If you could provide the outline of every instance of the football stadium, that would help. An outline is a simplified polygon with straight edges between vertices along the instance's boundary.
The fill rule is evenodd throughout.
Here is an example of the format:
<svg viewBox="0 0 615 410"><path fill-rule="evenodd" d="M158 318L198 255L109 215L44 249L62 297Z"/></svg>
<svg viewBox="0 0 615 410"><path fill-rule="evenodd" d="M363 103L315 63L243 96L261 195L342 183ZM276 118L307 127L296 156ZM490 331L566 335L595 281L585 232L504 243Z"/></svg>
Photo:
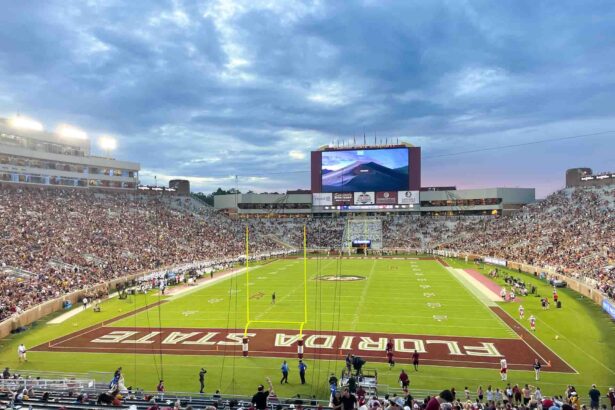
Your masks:
<svg viewBox="0 0 615 410"><path fill-rule="evenodd" d="M615 318L613 252L615 175L571 168L566 174L567 187L537 202L532 188L492 188L465 190L421 186L421 148L409 144L325 146L311 152L311 191L280 194L224 194L215 196L213 207L190 193L190 181L172 181L168 187L138 185L139 164L89 156L87 143L76 147L50 132L14 129L7 119L1 133L3 242L1 326L4 400L10 400L9 391L33 390L21 403L33 407L103 406L122 396L121 406L149 407L152 403L191 403L195 406L248 406L256 386L270 384L269 406L327 406L347 388L363 402L379 396L388 400L429 397L446 388L470 400L511 403L591 389L594 384L607 387L615 382ZM54 142L62 155L36 149L36 141Z"/></svg>
<svg viewBox="0 0 615 410"><path fill-rule="evenodd" d="M133 410L615 410L615 74L615 2L539 1L209 0L51 1L5 1L0 8L0 409L101 410L111 408Z"/></svg>

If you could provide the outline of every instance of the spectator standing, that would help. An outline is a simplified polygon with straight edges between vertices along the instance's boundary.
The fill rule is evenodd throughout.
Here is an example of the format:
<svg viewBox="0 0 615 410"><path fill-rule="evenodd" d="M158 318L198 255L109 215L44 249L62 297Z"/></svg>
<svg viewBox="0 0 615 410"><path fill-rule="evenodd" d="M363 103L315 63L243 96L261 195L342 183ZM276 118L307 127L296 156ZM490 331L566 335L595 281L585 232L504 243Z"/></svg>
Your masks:
<svg viewBox="0 0 615 410"><path fill-rule="evenodd" d="M357 401L356 397L352 394L350 392L348 388L345 388L341 399L342 405L342 410L355 410L357 407Z"/></svg>
<svg viewBox="0 0 615 410"><path fill-rule="evenodd" d="M355 376L351 374L348 380L348 389L351 394L355 394L357 389L357 382Z"/></svg>
<svg viewBox="0 0 615 410"><path fill-rule="evenodd" d="M437 396L435 396L429 400L424 410L440 410L442 403L450 403L453 401L453 397L452 393L448 390L444 390Z"/></svg>
<svg viewBox="0 0 615 410"><path fill-rule="evenodd" d="M264 387L262 384L258 386L257 391L253 396L251 401L252 405L257 409L255 410L265 410L267 407L267 399L269 395L269 390L265 391Z"/></svg>
<svg viewBox="0 0 615 410"><path fill-rule="evenodd" d="M599 407L599 403L601 394L599 390L597 388L595 384L592 384L592 388L589 390L590 406L591 409L598 409Z"/></svg>
<svg viewBox="0 0 615 410"><path fill-rule="evenodd" d="M609 392L607 396L610 402L611 410L615 410L615 390L612 386L610 389L609 387Z"/></svg>
<svg viewBox="0 0 615 410"><path fill-rule="evenodd" d="M164 381L161 379L158 384L156 388L157 391L161 400L163 399L165 390Z"/></svg>
<svg viewBox="0 0 615 410"><path fill-rule="evenodd" d="M337 390L338 379L333 372L332 372L328 381L330 388L331 393L331 397L334 397Z"/></svg>
<svg viewBox="0 0 615 410"><path fill-rule="evenodd" d="M330 407L332 407L332 410L341 410L342 406L342 397L340 392L336 391L333 395L332 400L331 398L331 403Z"/></svg>

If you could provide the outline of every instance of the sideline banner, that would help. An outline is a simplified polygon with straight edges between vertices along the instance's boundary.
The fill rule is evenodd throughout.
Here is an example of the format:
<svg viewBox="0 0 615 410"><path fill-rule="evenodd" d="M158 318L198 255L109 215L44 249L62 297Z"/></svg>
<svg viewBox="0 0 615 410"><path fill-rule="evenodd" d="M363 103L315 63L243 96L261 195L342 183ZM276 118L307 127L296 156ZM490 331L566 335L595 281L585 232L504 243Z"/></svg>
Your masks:
<svg viewBox="0 0 615 410"><path fill-rule="evenodd" d="M602 306L603 310L608 314L615 320L615 305L605 298L604 300L603 298Z"/></svg>
<svg viewBox="0 0 615 410"><path fill-rule="evenodd" d="M399 191L398 194L398 204L416 205L420 203L419 195L419 191Z"/></svg>
<svg viewBox="0 0 615 410"><path fill-rule="evenodd" d="M312 196L312 204L315 206L329 206L333 205L333 194L331 193L313 193Z"/></svg>
<svg viewBox="0 0 615 410"><path fill-rule="evenodd" d="M354 195L354 204L357 205L371 205L375 204L375 192L355 192Z"/></svg>
<svg viewBox="0 0 615 410"><path fill-rule="evenodd" d="M505 267L507 266L507 262L506 260L492 257L485 257L484 260L487 263L491 264Z"/></svg>

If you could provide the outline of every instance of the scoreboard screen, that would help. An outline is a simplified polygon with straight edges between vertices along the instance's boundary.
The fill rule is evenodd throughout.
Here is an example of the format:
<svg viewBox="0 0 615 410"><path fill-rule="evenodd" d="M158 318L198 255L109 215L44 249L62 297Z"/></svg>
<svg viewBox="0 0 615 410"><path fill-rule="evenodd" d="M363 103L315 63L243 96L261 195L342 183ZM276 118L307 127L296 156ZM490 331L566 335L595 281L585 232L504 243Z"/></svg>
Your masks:
<svg viewBox="0 0 615 410"><path fill-rule="evenodd" d="M409 189L409 157L408 148L385 148L383 149L361 149L326 151L322 152L321 169L321 176L322 192L359 192L382 191L403 191Z"/></svg>

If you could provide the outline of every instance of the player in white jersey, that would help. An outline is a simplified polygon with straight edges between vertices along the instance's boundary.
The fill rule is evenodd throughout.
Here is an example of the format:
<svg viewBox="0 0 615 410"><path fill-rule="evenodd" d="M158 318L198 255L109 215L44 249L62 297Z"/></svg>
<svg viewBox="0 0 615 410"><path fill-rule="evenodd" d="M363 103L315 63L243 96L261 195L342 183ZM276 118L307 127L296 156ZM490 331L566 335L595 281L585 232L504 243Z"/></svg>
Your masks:
<svg viewBox="0 0 615 410"><path fill-rule="evenodd" d="M519 317L521 320L524 319L524 309L523 305L519 305L518 312L519 310Z"/></svg>
<svg viewBox="0 0 615 410"><path fill-rule="evenodd" d="M530 327L532 331L535 331L536 329L536 317L535 319L534 315L531 315L529 319L530 323Z"/></svg>
<svg viewBox="0 0 615 410"><path fill-rule="evenodd" d="M23 343L18 346L18 354L19 362L27 362L27 355L26 357L27 350L25 347L25 345Z"/></svg>
<svg viewBox="0 0 615 410"><path fill-rule="evenodd" d="M507 379L507 360L504 358L503 357L500 361L500 369L501 379L502 381L506 381Z"/></svg>

